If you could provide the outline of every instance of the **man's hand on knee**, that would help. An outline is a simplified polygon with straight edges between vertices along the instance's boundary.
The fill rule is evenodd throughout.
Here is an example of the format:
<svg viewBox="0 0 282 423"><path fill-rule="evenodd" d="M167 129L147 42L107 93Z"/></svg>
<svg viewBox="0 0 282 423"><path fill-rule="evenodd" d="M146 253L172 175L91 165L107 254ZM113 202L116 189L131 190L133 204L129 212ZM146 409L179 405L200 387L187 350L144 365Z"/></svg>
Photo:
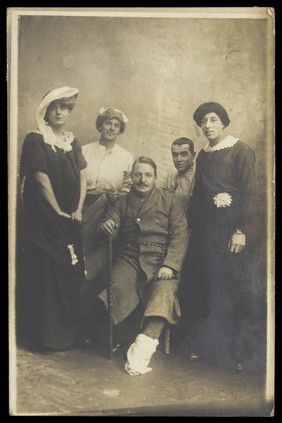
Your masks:
<svg viewBox="0 0 282 423"><path fill-rule="evenodd" d="M157 275L158 279L167 280L172 279L174 277L174 273L172 269L167 267L161 267Z"/></svg>

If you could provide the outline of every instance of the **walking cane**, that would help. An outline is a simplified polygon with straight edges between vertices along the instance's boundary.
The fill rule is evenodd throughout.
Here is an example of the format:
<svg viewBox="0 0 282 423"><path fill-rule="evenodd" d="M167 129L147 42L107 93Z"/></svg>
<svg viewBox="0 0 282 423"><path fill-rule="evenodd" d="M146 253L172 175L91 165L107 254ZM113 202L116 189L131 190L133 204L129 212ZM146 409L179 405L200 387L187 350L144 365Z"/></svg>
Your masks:
<svg viewBox="0 0 282 423"><path fill-rule="evenodd" d="M112 359L113 355L113 332L112 311L112 234L109 238L109 252L108 250L109 256L109 263L108 282L107 287L108 305L108 309L109 329L109 358Z"/></svg>

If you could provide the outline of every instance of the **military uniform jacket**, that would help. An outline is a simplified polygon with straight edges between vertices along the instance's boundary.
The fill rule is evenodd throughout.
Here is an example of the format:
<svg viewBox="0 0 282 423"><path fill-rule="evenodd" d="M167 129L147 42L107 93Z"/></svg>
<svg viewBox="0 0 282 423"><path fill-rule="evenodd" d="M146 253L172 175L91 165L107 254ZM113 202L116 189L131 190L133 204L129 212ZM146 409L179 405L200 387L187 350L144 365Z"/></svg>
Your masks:
<svg viewBox="0 0 282 423"><path fill-rule="evenodd" d="M134 217L136 227L135 234L135 238L139 247L139 260L141 268L145 272L148 282L154 279L161 266L166 266L173 269L175 274L180 273L182 265L188 246L188 229L186 216L183 207L181 199L173 193L166 192L155 187L136 212L135 203L137 195L132 187L127 197L123 197L117 200L105 217L104 221L110 218L118 225L118 247L119 251L118 256L122 256L126 259L126 252L130 246L132 239L132 217Z"/></svg>

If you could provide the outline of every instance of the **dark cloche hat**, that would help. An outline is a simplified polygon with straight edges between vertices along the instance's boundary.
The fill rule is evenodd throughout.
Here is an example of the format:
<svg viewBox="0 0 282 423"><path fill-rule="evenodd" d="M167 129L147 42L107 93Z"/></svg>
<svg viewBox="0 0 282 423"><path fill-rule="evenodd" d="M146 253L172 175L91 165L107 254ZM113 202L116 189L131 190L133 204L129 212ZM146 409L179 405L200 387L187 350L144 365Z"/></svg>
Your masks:
<svg viewBox="0 0 282 423"><path fill-rule="evenodd" d="M226 127L229 125L230 121L227 111L219 103L213 102L208 102L200 105L196 110L193 115L193 118L199 127L200 125L201 127L201 123L204 116L209 113L213 112L217 114L220 118L224 126Z"/></svg>

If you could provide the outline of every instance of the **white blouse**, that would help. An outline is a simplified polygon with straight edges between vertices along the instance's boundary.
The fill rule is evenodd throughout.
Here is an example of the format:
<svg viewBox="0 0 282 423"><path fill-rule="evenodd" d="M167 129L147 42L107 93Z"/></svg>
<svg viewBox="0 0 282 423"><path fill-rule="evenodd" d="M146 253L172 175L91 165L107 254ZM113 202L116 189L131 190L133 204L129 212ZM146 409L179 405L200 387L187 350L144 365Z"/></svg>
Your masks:
<svg viewBox="0 0 282 423"><path fill-rule="evenodd" d="M128 151L116 144L114 146L111 150L107 151L99 142L93 142L82 146L82 152L87 162L86 174L87 176L87 190L107 190L113 188L120 190L122 189L123 181L125 177L125 172L131 172L132 165L134 160L132 156Z"/></svg>

